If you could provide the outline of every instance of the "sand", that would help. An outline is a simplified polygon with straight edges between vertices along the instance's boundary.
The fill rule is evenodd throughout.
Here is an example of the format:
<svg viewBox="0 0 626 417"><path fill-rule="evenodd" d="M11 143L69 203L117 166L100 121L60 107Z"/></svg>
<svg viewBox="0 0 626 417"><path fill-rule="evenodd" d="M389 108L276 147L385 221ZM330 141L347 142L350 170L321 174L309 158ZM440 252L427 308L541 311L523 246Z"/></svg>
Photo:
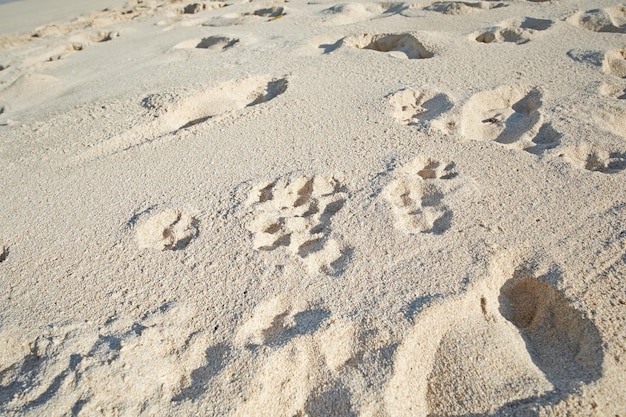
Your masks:
<svg viewBox="0 0 626 417"><path fill-rule="evenodd" d="M0 4L0 399L0 414L8 416L473 416L626 416L626 6L611 0L502 1L398 3L309 1L182 1L85 2L25 0Z"/></svg>

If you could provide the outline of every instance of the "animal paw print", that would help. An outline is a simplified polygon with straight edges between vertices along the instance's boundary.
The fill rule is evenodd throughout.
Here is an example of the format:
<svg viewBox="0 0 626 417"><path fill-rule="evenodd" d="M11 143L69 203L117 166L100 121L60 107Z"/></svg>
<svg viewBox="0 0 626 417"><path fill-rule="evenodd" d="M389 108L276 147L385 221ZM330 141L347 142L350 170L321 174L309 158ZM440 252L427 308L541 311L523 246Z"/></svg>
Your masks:
<svg viewBox="0 0 626 417"><path fill-rule="evenodd" d="M331 274L337 272L335 263L343 256L344 248L337 240L329 238L331 219L344 205L347 196L338 180L333 177L318 176L313 178L302 176L290 181L281 181L259 185L253 189L248 204L254 207L254 217L247 228L254 233L254 249L261 251L271 251L283 246L288 248L291 254L303 260L311 273L322 272Z"/></svg>
<svg viewBox="0 0 626 417"><path fill-rule="evenodd" d="M137 230L137 243L140 248L147 248L159 250L176 250L185 248L198 233L198 222L194 217L187 213L173 208L169 208L155 214L140 225Z"/></svg>
<svg viewBox="0 0 626 417"><path fill-rule="evenodd" d="M453 106L452 102L446 94L432 91L420 91L412 89L403 89L394 93L389 96L389 102L393 110L393 115L400 124L423 126L437 119L444 113L451 109Z"/></svg>
<svg viewBox="0 0 626 417"><path fill-rule="evenodd" d="M605 174L616 174L626 169L626 152L622 149L610 149L593 144L583 143L578 145L565 148L559 156L563 158L577 168L593 172L599 172Z"/></svg>
<svg viewBox="0 0 626 417"><path fill-rule="evenodd" d="M417 158L411 163L401 168L399 177L389 183L384 190L384 196L391 203L395 221L396 228L409 234L426 233L440 234L449 229L452 216L452 212L442 202L445 195L442 191L440 185L441 181L453 178L458 174L454 171L454 163L446 163L431 159Z"/></svg>

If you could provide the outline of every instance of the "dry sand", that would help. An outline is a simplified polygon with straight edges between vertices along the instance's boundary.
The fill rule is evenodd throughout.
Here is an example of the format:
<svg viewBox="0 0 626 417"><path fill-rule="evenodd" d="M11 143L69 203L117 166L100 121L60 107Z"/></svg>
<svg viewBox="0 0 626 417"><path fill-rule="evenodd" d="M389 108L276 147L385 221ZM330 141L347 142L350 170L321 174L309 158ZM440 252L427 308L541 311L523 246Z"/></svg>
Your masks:
<svg viewBox="0 0 626 417"><path fill-rule="evenodd" d="M124 6L115 1L98 3L99 11L65 7L62 18L38 13L37 0L0 3L0 414L8 416L428 416L626 416L626 6L610 0L503 1L400 3L303 1L199 2L136 0Z"/></svg>

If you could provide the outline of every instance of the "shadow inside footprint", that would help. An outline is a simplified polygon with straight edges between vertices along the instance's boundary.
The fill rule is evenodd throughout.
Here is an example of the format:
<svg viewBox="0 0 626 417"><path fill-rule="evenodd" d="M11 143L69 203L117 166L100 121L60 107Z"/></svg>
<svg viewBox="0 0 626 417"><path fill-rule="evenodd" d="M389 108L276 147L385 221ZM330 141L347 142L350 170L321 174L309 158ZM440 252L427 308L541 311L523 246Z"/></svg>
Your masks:
<svg viewBox="0 0 626 417"><path fill-rule="evenodd" d="M453 105L446 94L441 93L430 99L421 104L424 111L420 114L416 115L417 119L423 121L427 121L432 120L437 118L444 113L452 109Z"/></svg>
<svg viewBox="0 0 626 417"><path fill-rule="evenodd" d="M411 33L402 33L398 34L385 34L371 35L367 34L363 35L344 38L343 43L359 49L367 49L382 52L397 52L402 54L409 59L424 59L431 58L435 55L430 51Z"/></svg>
<svg viewBox="0 0 626 417"><path fill-rule="evenodd" d="M234 39L222 36L212 36L207 38L203 38L194 48L207 49L212 49L210 48L226 50L232 47L239 42L239 39Z"/></svg>
<svg viewBox="0 0 626 417"><path fill-rule="evenodd" d="M524 133L528 131L539 121L540 117L538 110L542 104L542 93L536 89L531 91L520 100L511 106L514 113L505 120L504 124L505 128L496 139L496 142L503 144L510 144L516 142Z"/></svg>
<svg viewBox="0 0 626 417"><path fill-rule="evenodd" d="M352 410L351 397L349 390L341 386L339 386L310 397L309 397L306 403L305 408L306 415L312 417L340 416L343 417L355 417L358 415Z"/></svg>
<svg viewBox="0 0 626 417"><path fill-rule="evenodd" d="M314 333L319 329L321 325L330 315L330 311L321 309L301 311L293 316L293 323L285 323L285 320L289 314L288 312L277 316L274 320L271 327L263 332L264 344L271 347L279 347L284 345L297 336Z"/></svg>
<svg viewBox="0 0 626 417"><path fill-rule="evenodd" d="M224 344L219 344L208 348L207 347L205 355L206 359L206 364L196 369L191 372L191 383L172 399L173 402L180 402L186 400L194 400L200 397L205 391L210 382L223 368L226 364L230 350L230 347Z"/></svg>
<svg viewBox="0 0 626 417"><path fill-rule="evenodd" d="M1 262L5 261L9 254L9 248L6 247L2 245L0 245L0 262Z"/></svg>
<svg viewBox="0 0 626 417"><path fill-rule="evenodd" d="M554 22L552 20L527 17L523 21L520 26L523 29L530 29L540 31L546 30L551 27Z"/></svg>
<svg viewBox="0 0 626 417"><path fill-rule="evenodd" d="M549 284L534 277L526 272L522 271L516 273L501 289L499 298L501 314L519 329L534 363L542 371L558 392L564 394L573 390L581 383L589 383L598 379L602 374L602 341L599 332L592 321L584 317L582 313L570 306L565 298Z"/></svg>
<svg viewBox="0 0 626 417"><path fill-rule="evenodd" d="M604 158L594 152L588 155L585 164L585 169L591 171L602 172L600 173L611 174L616 173L626 169L626 153L613 152L608 155L608 157Z"/></svg>
<svg viewBox="0 0 626 417"><path fill-rule="evenodd" d="M249 107L263 103L264 103L273 99L286 91L288 84L288 79L282 78L273 80L267 83L267 86L264 92L259 95L251 102L246 106Z"/></svg>
<svg viewBox="0 0 626 417"><path fill-rule="evenodd" d="M561 143L562 134L554 129L550 123L546 123L542 125L537 134L533 139L534 146L524 149L526 151L535 155L540 155L544 152L557 146Z"/></svg>

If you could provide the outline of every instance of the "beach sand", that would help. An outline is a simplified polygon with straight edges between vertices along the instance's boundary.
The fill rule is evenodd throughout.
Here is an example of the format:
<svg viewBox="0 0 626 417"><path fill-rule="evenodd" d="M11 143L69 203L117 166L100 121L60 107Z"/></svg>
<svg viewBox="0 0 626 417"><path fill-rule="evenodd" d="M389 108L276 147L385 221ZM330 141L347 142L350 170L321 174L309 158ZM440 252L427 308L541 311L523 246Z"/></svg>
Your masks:
<svg viewBox="0 0 626 417"><path fill-rule="evenodd" d="M0 380L0 414L8 416L449 416L626 416L626 5L607 0L433 2L231 1L115 1L71 7L69 0L52 17L27 0L0 4Z"/></svg>

